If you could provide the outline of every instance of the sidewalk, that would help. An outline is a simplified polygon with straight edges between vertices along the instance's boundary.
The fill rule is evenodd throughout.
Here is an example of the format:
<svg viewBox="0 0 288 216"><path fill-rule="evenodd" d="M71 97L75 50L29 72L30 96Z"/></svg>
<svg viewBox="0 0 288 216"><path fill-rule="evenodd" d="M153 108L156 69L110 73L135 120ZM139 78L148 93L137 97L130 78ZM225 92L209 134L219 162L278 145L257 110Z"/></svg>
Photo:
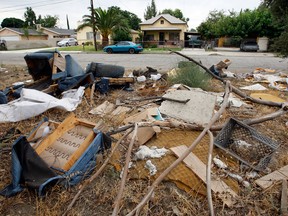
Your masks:
<svg viewBox="0 0 288 216"><path fill-rule="evenodd" d="M183 48L180 52L185 55L202 56L209 56L211 55L216 56L214 55L223 56L230 56L249 57L262 57L260 56L267 57L273 57L275 56L274 53L262 52L241 52L239 48L225 48L221 47L221 48L218 47L213 49L216 49L214 50L205 51L205 49L195 48Z"/></svg>

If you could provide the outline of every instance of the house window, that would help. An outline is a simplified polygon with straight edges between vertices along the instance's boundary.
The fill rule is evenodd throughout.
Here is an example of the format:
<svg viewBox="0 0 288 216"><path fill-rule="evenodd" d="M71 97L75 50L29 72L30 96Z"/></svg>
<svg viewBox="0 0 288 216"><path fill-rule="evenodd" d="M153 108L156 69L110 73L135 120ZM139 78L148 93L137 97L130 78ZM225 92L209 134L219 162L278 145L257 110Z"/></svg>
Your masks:
<svg viewBox="0 0 288 216"><path fill-rule="evenodd" d="M96 40L100 40L101 38L101 36L100 32L97 32L96 35Z"/></svg>
<svg viewBox="0 0 288 216"><path fill-rule="evenodd" d="M170 32L169 35L169 40L172 41L178 41L179 39L179 33L174 32Z"/></svg>
<svg viewBox="0 0 288 216"><path fill-rule="evenodd" d="M162 20L161 19L160 24L164 24L164 20Z"/></svg>
<svg viewBox="0 0 288 216"><path fill-rule="evenodd" d="M88 40L92 40L93 38L93 32L86 32L86 39Z"/></svg>
<svg viewBox="0 0 288 216"><path fill-rule="evenodd" d="M145 40L148 41L154 41L154 35L145 35Z"/></svg>
<svg viewBox="0 0 288 216"><path fill-rule="evenodd" d="M86 32L86 39L89 40L93 40L93 32ZM100 40L101 39L101 35L100 32L97 32L96 35L96 40Z"/></svg>

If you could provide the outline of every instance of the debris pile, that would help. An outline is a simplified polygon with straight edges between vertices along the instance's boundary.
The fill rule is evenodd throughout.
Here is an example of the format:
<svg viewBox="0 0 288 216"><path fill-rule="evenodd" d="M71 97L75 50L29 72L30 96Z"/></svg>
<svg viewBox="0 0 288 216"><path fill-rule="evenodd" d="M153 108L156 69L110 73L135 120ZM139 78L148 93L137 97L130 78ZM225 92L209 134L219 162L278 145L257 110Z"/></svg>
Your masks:
<svg viewBox="0 0 288 216"><path fill-rule="evenodd" d="M57 52L35 53L25 56L29 72L35 82L19 82L11 86L3 86L0 92L0 120L6 130L1 132L0 147L0 155L5 155L6 161L11 152L12 179L5 178L5 183L12 182L2 189L1 195L10 197L26 189L36 189L40 197L54 193L53 186L58 185L62 193L67 194L65 204L57 214L72 214L73 206L78 204L81 196L86 196L106 175L115 181L107 183L106 193L112 193L109 202L105 202L105 211L107 215L132 215L146 209L146 203L154 203L162 181L172 183L179 196L188 195L198 202L207 196L207 202L203 206L212 216L216 210L231 212L243 204L242 195L257 190L258 195L274 186L280 181L287 182L287 159L280 161L279 157L281 147L287 143L287 133L280 138L272 137L273 127L263 131L269 123L282 119L278 126L287 124L287 96L279 93L287 90L287 77L283 74L275 75L276 71L268 69L258 68L250 75L245 76L245 80L239 81L239 77L225 75L225 69L232 63L228 58L208 68L188 57L175 52L198 65L213 78L212 82L217 83L223 89L218 92L205 91L178 83L169 83L166 78L172 73L162 74L155 69L147 66L147 70L135 70L128 75L124 67L92 62L84 69L69 55L63 56ZM16 139L12 139L11 134L8 130L11 124L17 125L26 124L34 118L43 120L25 128L24 132L14 129ZM147 187L134 190L139 195L125 194L132 183L136 185L139 181L148 183ZM171 211L181 215L181 208L170 205ZM68 192L62 189L81 183L81 187L72 187ZM9 174L8 167L1 166L0 171ZM109 166L113 167L114 174L109 173ZM156 210L151 207L152 214L157 214ZM94 193L104 197L108 194L100 195L98 191ZM247 82L257 83L247 86ZM52 115L59 111L59 116ZM118 189L113 192L112 187ZM221 202L221 206L214 204ZM44 116L49 114L49 119Z"/></svg>

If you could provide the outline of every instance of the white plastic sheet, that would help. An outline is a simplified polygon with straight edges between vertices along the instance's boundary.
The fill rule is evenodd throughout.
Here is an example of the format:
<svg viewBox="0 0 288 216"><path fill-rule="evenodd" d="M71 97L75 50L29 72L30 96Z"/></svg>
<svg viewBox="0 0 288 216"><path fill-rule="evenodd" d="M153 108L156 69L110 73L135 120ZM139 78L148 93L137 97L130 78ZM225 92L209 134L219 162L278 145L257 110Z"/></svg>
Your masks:
<svg viewBox="0 0 288 216"><path fill-rule="evenodd" d="M0 123L9 122L15 122L30 118L38 115L52 108L58 108L67 111L74 111L81 102L85 87L80 87L77 89L73 89L62 93L62 99L58 99L54 97L40 91L32 89L27 89L23 88L21 92L21 97L18 99L11 102L7 104L0 105Z"/></svg>

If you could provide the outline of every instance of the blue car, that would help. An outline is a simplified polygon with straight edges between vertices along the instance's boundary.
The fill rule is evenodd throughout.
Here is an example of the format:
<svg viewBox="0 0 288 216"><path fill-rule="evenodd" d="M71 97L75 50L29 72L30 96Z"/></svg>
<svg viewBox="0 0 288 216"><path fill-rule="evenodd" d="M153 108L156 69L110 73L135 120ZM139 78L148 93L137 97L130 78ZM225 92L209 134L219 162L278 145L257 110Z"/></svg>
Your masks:
<svg viewBox="0 0 288 216"><path fill-rule="evenodd" d="M109 53L109 54L114 53L127 52L131 54L138 53L142 51L143 51L143 47L139 44L136 44L132 42L128 41L121 41L114 45L105 46L103 49L103 51Z"/></svg>

